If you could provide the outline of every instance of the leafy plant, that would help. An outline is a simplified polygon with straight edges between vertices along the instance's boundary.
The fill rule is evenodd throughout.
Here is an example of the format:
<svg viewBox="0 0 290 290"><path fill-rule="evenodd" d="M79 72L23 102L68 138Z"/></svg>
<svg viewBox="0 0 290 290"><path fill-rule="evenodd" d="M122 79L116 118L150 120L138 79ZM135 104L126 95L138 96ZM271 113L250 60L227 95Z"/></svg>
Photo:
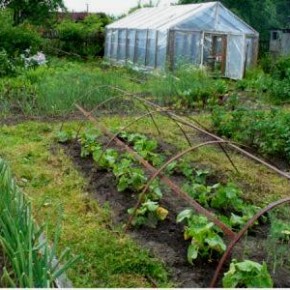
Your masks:
<svg viewBox="0 0 290 290"><path fill-rule="evenodd" d="M162 221L165 220L168 214L168 210L160 206L159 206L158 202L148 199L143 203L142 203L141 207L137 209L136 216L133 218L132 223L133 225L138 227L139 226L144 225L155 228L158 222L158 221ZM134 210L133 208L127 210L129 214L133 214Z"/></svg>
<svg viewBox="0 0 290 290"><path fill-rule="evenodd" d="M234 259L231 263L229 271L224 274L223 282L223 287L228 288L239 288L243 287L248 288L273 288L273 282L271 277L267 269L267 265L264 261L262 265L251 260L247 260L240 262Z"/></svg>
<svg viewBox="0 0 290 290"><path fill-rule="evenodd" d="M147 179L142 169L134 167L132 160L124 158L122 158L119 163L114 165L113 172L114 174L117 179L118 183L117 187L118 191L122 192L126 190L131 190L137 192L139 192L143 187Z"/></svg>
<svg viewBox="0 0 290 290"><path fill-rule="evenodd" d="M184 231L184 236L185 240L191 239L191 243L188 248L187 255L188 262L192 264L195 259L199 256L211 258L213 252L221 254L226 250L226 246L223 240L219 235L220 231L212 222L209 222L207 218L201 215L195 215L191 209L186 209L178 214L177 219L178 223L183 221L187 222Z"/></svg>
<svg viewBox="0 0 290 290"><path fill-rule="evenodd" d="M219 184L213 186L209 186L193 182L193 183L188 182L183 185L183 190L187 192L192 198L196 200L202 205L205 207L209 207L210 201L212 197L213 190L214 190L216 186L219 186Z"/></svg>
<svg viewBox="0 0 290 290"><path fill-rule="evenodd" d="M1 50L0 51L0 77L8 76L11 75L15 74L16 70L16 69L10 58L8 56L7 52L3 49Z"/></svg>
<svg viewBox="0 0 290 290"><path fill-rule="evenodd" d="M97 151L101 150L101 145L96 141L97 135L88 133L83 133L80 140L81 146L81 157L86 157L92 154Z"/></svg>
<svg viewBox="0 0 290 290"><path fill-rule="evenodd" d="M74 131L70 130L61 130L60 132L59 130L56 136L57 141L60 143L65 143L69 142L73 139L75 138L75 134Z"/></svg>
<svg viewBox="0 0 290 290"><path fill-rule="evenodd" d="M238 189L236 185L232 183L227 183L227 184L223 186L219 185L215 187L216 190L211 199L211 205L213 208L222 209L226 209L224 208L231 210L238 211L242 210L243 206L243 201L240 197L241 193L240 189Z"/></svg>
<svg viewBox="0 0 290 290"><path fill-rule="evenodd" d="M103 150L102 151L101 147L96 147L95 151L93 151L93 158L96 163L102 168L104 168L109 169L109 168L113 169L115 164L117 160L119 155L117 151L113 149L107 149L104 153Z"/></svg>
<svg viewBox="0 0 290 290"><path fill-rule="evenodd" d="M128 142L133 145L134 150L146 160L150 162L155 166L159 165L164 161L164 157L160 154L158 154L155 152L158 146L158 144L156 140L150 139L144 135L137 133L133 133L121 132L120 137L124 139Z"/></svg>
<svg viewBox="0 0 290 290"><path fill-rule="evenodd" d="M271 223L270 234L272 238L280 240L281 242L288 243L290 240L290 223L288 223L278 218L272 216L271 219Z"/></svg>
<svg viewBox="0 0 290 290"><path fill-rule="evenodd" d="M245 108L238 108L231 112L229 112L221 108L216 108L212 114L212 119L216 132L220 135L230 138L235 141L257 148L258 151L264 155L277 156L284 158L288 161L290 161L290 126L289 128L290 120L290 116L288 112L284 112L280 110L274 109L270 111L252 111Z"/></svg>

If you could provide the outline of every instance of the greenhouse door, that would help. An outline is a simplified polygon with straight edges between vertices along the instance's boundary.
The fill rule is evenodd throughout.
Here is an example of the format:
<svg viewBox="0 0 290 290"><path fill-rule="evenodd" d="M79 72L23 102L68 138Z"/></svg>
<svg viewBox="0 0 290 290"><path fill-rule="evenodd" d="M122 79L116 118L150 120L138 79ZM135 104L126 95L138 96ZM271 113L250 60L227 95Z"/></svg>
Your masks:
<svg viewBox="0 0 290 290"><path fill-rule="evenodd" d="M227 40L227 36L225 35L219 35L206 33L204 36L203 57L203 65L209 67L211 71L220 75L225 75L226 61Z"/></svg>

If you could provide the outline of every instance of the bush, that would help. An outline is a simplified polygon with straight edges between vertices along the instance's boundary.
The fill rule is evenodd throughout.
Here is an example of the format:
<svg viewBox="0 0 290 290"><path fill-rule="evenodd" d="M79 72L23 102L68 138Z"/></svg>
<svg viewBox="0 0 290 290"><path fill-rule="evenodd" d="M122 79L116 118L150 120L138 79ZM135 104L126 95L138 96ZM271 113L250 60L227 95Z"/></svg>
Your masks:
<svg viewBox="0 0 290 290"><path fill-rule="evenodd" d="M272 75L274 80L272 85L270 89L271 96L274 102L276 103L280 103L289 102L290 100L290 56L286 56L288 57L282 57L277 60L272 70Z"/></svg>
<svg viewBox="0 0 290 290"><path fill-rule="evenodd" d="M285 79L281 81L277 80L273 81L273 82L272 86L270 90L273 101L277 104L288 102L290 101L290 79Z"/></svg>
<svg viewBox="0 0 290 290"><path fill-rule="evenodd" d="M283 56L285 57L281 57L276 61L275 65L272 70L272 74L275 79L280 80L290 80L290 56Z"/></svg>
<svg viewBox="0 0 290 290"><path fill-rule="evenodd" d="M260 68L255 68L247 71L246 77L243 79L238 81L237 84L237 89L245 90L249 90L255 92L256 94L260 94L264 93L269 90L272 84L272 80L271 76L267 74Z"/></svg>
<svg viewBox="0 0 290 290"><path fill-rule="evenodd" d="M278 156L287 160L290 161L290 114L279 110L265 111L251 111L245 108L240 108L232 112L228 112L223 108L216 108L213 112L212 117L212 121L216 131L220 135L224 136L238 142L257 148L258 151L263 154L273 156Z"/></svg>
<svg viewBox="0 0 290 290"><path fill-rule="evenodd" d="M52 52L54 48L60 54L64 53L69 53L73 55L78 55L83 57L96 56L102 56L104 48L104 41L105 37L104 33L105 27L111 20L104 14L101 13L97 15L90 15L85 18L82 22L75 22L67 18L57 25L55 29L56 35L55 39L48 41L47 46Z"/></svg>
<svg viewBox="0 0 290 290"><path fill-rule="evenodd" d="M34 28L34 27L26 23L19 26L12 26L12 15L8 10L0 11L0 49L5 49L9 56L18 56L22 53L27 49L29 49L33 52L35 52L40 48L41 44L41 38Z"/></svg>

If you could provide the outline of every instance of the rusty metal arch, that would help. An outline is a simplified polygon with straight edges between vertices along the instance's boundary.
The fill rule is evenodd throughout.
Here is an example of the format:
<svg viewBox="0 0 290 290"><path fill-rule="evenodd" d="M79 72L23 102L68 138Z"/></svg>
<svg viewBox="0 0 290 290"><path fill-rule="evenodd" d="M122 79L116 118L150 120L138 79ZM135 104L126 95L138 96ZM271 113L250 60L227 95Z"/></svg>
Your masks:
<svg viewBox="0 0 290 290"><path fill-rule="evenodd" d="M290 175L286 173L274 166L268 163L245 150L244 150L236 145L234 145L238 143L231 142L227 144L240 153L253 160L265 166L279 174L281 176L290 180ZM195 130L212 138L216 140L222 141L226 141L224 139L212 133L211 133L204 129L200 128L197 126L186 120L180 116L177 115L171 112L170 111L170 115L179 122ZM154 103L147 100L143 100L147 103L153 107L157 108L161 108L160 106ZM134 96L138 99L140 97Z"/></svg>
<svg viewBox="0 0 290 290"><path fill-rule="evenodd" d="M88 113L91 115L97 110L97 109L101 107L107 103L108 103L114 100L122 98L125 98L133 102L129 97L130 97L129 95L127 96L119 96L111 97L105 100L99 104ZM149 114L152 121L159 135L161 134L159 127L158 127L156 122L152 114ZM140 100L136 98L133 99L135 100L142 104L148 113L150 113L149 107L147 106L145 102L143 102ZM85 120L84 119L77 131L77 135L76 135L78 138L79 133L85 122Z"/></svg>
<svg viewBox="0 0 290 290"><path fill-rule="evenodd" d="M150 113L150 111L148 105L152 106L154 104L152 103L139 97L134 93L130 93L123 90L117 87L116 87L109 85L103 85L98 87L94 89L97 90L101 88L109 88L113 90L118 91L124 94L127 99L128 96L128 99L132 98L142 104L145 108L148 113ZM174 118L172 114L171 110L166 111L164 110L165 113L168 118L175 123L183 135L187 142L191 148L192 144L184 129L182 127L180 123L182 123ZM114 97L110 97L109 99L105 100L99 104L87 114L92 115L95 110L96 110L105 104L119 98L124 98L124 96L116 96ZM238 174L239 172L233 161L228 153L224 147L223 147L220 142L219 145L222 150L233 167L235 169ZM151 112L150 117L159 135L161 135L160 129L159 128ZM76 138L78 138L80 131L83 126L85 122L85 120L83 120L80 125L80 126L77 131ZM156 109L157 107L156 111L161 109L163 108L155 104ZM61 125L60 132L62 129L64 124L64 120ZM84 98L84 96L76 100L78 101ZM77 103L75 102L74 106L77 106ZM87 93L85 96L89 95Z"/></svg>
<svg viewBox="0 0 290 290"><path fill-rule="evenodd" d="M168 165L174 161L179 159L183 156L190 152L194 151L201 147L214 144L221 143L231 143L228 141L224 141L226 140L221 141L216 140L212 141L205 142L189 148L179 153L163 164L151 177L148 181L143 190L140 194L139 197L138 201L135 206L133 212L130 216L126 225L125 230L126 231L128 230L132 222L132 221L136 214L138 209L140 206L151 184L162 172ZM218 227L222 229L224 233L228 235L232 239L235 235L228 226L227 226L219 220L211 213L207 211L205 212L204 208L197 202L193 199L192 200L194 203L194 208L199 212L204 215L218 226Z"/></svg>
<svg viewBox="0 0 290 290"><path fill-rule="evenodd" d="M96 89L103 88L109 88L113 90L118 91L124 94L127 98L132 98L142 104L149 113L150 111L148 105L150 105L151 104L144 100L139 97L137 97L135 93L130 93L123 90L117 87L116 87L109 85L104 85L96 88ZM178 121L173 118L172 117L169 113L165 113L169 119L173 121L180 130L184 136L186 140L190 147L192 145L187 135L181 126L178 122ZM96 108L89 112L91 114L98 108L107 103L114 100L115 99L123 97L124 99L124 96L116 96L108 99L99 104ZM151 118L153 123L156 128L159 135L161 134L156 122L152 115L150 116ZM81 128L79 128L77 135L78 137L79 132ZM84 122L83 122L81 126L82 127ZM82 99L81 97L78 101ZM158 108L161 109L161 108L162 107ZM75 104L76 106L76 101Z"/></svg>
<svg viewBox="0 0 290 290"><path fill-rule="evenodd" d="M236 235L229 227L219 220L210 212L204 208L193 199L186 193L184 192L175 184L168 178L165 176L161 176L162 181L170 187L175 194L188 202L188 204L195 208L197 212L198 212L208 217L218 225L231 240ZM145 168L149 170L153 174L157 172L157 169L150 164L139 155L127 145L119 139L115 137L116 144L121 146L125 148L128 152L132 154L136 160L145 166ZM109 131L105 127L98 123L96 119L93 117L81 107L77 104L76 106L84 115L86 117L98 127L99 127L102 132L111 138L113 134ZM215 143L218 141L213 141L210 143Z"/></svg>
<svg viewBox="0 0 290 290"><path fill-rule="evenodd" d="M240 240L243 236L254 223L263 215L274 208L286 203L290 203L290 199L289 197L287 198L281 199L277 201L270 204L266 207L260 211L250 219L242 229L238 232L234 238L230 243L227 248L226 252L225 252L220 260L213 278L210 284L210 288L214 288L215 287L221 270L225 262L235 246Z"/></svg>
<svg viewBox="0 0 290 290"><path fill-rule="evenodd" d="M144 106L148 113L144 115L148 116L149 115L159 135L161 135L161 133L153 116L153 112L165 113L168 118L175 123L175 124L179 129L182 133L187 142L191 148L192 144L189 138L179 122L171 116L171 110L165 110L161 107L160 107L153 111L150 111L148 106L146 106L151 104L146 101L138 97L133 94L128 93L116 87L109 86L105 86L123 93L131 100L130 98L132 98L140 103ZM124 97L125 96L115 96L117 97L112 97L106 100L99 104L92 110L88 113L92 116L93 112L103 105L112 101L116 99ZM228 153L225 149L221 144L222 143L218 143L222 150L233 167L236 171L238 174L239 172L237 168ZM83 121L77 132L76 137L77 138L81 129L81 128L85 122L86 121ZM136 121L140 120L137 117ZM101 158L103 154L103 152L100 157ZM110 143L113 141L109 142ZM106 148L108 147L107 145Z"/></svg>

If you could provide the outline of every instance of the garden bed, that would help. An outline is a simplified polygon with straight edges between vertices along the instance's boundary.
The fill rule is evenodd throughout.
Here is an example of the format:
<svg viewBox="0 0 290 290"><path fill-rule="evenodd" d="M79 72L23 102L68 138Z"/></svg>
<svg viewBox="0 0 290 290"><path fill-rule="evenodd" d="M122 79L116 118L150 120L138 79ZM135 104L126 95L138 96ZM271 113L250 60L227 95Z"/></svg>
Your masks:
<svg viewBox="0 0 290 290"><path fill-rule="evenodd" d="M218 257L213 255L211 259L203 259L199 258L191 265L186 261L187 249L190 243L183 239L183 226L176 223L176 217L183 209L188 208L188 204L183 200L172 194L167 190L160 201L160 205L169 211L167 218L158 224L157 228L151 228L143 226L136 228L131 228L130 233L142 246L150 250L152 254L165 262L172 276L173 281L180 287L208 287L217 265L218 261ZM129 217L127 210L135 205L138 197L129 192L118 192L116 179L113 173L97 167L92 158L80 158L81 146L76 140L65 145L65 150L72 159L80 171L89 179L88 186L88 190L93 198L97 199L103 205L108 203L112 211L112 219L115 224L126 223ZM244 253L248 247L248 257L252 257L256 260L262 262L267 254L265 251L265 243L270 226L268 223L252 231L245 242L238 245L234 252L234 257L244 258ZM276 287L286 287L290 285L288 279L280 279L289 270L281 268L276 271L274 277L274 282ZM171 156L177 150L174 147L159 140L158 151L162 153L162 149L167 152L167 156ZM184 178L178 174L172 174L171 179L178 184L182 184ZM224 178L223 176L210 175L208 179L208 183L213 184L217 181ZM255 252L250 247L256 244L261 245L261 250ZM228 270L229 262L224 267L224 271ZM102 142L106 145L106 140L102 137Z"/></svg>
<svg viewBox="0 0 290 290"><path fill-rule="evenodd" d="M171 274L173 279L179 287L191 288L196 287L207 287L217 265L217 260L210 263L200 260L192 266L186 261L186 253L189 242L183 240L183 226L176 223L176 215L183 209L189 207L186 203L173 195L165 194L160 204L169 210L169 216L155 228L142 227L138 229L134 228L130 229L130 234L136 239L145 247L151 251L153 255L158 257L165 262ZM126 193L120 193L117 191L116 182L113 174L109 172L98 170L91 158L81 158L80 153L81 145L76 142L66 144L65 149L68 155L69 154L79 170L89 179L88 184L88 190L91 196L99 201L102 205L109 203L112 210L112 218L115 223L123 223L127 222L129 216L127 212L128 207L134 206L136 202L136 196Z"/></svg>

